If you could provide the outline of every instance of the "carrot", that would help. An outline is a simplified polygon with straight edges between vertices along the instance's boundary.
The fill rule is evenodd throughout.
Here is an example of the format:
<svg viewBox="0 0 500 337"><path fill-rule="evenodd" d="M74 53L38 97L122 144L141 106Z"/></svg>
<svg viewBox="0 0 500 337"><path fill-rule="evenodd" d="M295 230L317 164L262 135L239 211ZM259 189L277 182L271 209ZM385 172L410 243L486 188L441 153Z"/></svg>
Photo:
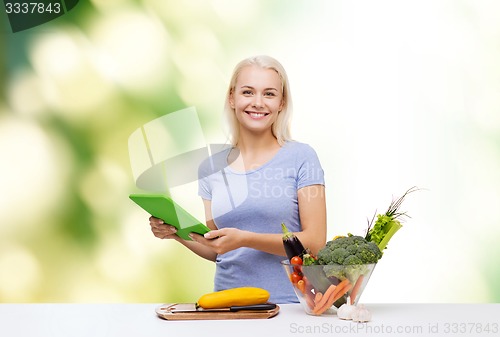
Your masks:
<svg viewBox="0 0 500 337"><path fill-rule="evenodd" d="M351 289L352 285L351 283L348 283L344 288L339 291L339 292L332 296L333 297L333 301L332 304L342 297L344 295Z"/></svg>
<svg viewBox="0 0 500 337"><path fill-rule="evenodd" d="M329 286L322 296L319 301L315 302L315 309L312 310L315 311L317 307L318 308L322 307L326 303L328 299L335 290L336 288L336 286L332 284L332 285Z"/></svg>
<svg viewBox="0 0 500 337"><path fill-rule="evenodd" d="M346 286L334 295L334 294L331 295L325 305L319 310L313 313L320 315L327 310L351 288L351 284L347 284Z"/></svg>
<svg viewBox="0 0 500 337"><path fill-rule="evenodd" d="M351 292L350 297L350 304L353 305L357 296L357 295L362 283L363 283L364 275L360 275L356 281L356 282Z"/></svg>
<svg viewBox="0 0 500 337"><path fill-rule="evenodd" d="M326 291L324 297L327 300L321 301L321 305L316 305L312 312L315 314L320 315L333 305L333 304L351 288L351 285L348 279L346 279L341 282L326 296ZM330 290L331 287L327 290Z"/></svg>
<svg viewBox="0 0 500 337"><path fill-rule="evenodd" d="M350 283L348 279L344 279L344 280L340 282L337 286L333 295L335 295L340 291L346 286Z"/></svg>
<svg viewBox="0 0 500 337"><path fill-rule="evenodd" d="M317 292L315 295L314 301L316 303L314 304L318 303L321 299L323 295L321 292Z"/></svg>
<svg viewBox="0 0 500 337"><path fill-rule="evenodd" d="M305 294L306 288L306 286L304 280L302 279L297 282L297 288L303 293L301 294Z"/></svg>

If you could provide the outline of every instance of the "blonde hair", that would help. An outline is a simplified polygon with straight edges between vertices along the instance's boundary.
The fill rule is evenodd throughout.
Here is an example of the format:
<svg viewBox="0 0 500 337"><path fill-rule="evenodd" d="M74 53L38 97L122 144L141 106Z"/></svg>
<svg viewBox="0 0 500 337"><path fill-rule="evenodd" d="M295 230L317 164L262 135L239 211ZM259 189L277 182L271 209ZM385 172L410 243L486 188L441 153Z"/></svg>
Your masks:
<svg viewBox="0 0 500 337"><path fill-rule="evenodd" d="M258 66L264 69L272 69L277 73L281 81L282 86L283 106L272 126L272 132L281 146L287 141L291 140L290 126L292 111L292 103L290 89L286 72L282 65L276 60L270 56L262 55L260 56L254 56L243 60L238 63L234 69L230 82L226 97L224 108L224 112L228 123L229 131L229 136L232 146L236 146L239 140L239 122L236 117L233 109L230 104L230 97L235 89L237 79L242 69L248 66Z"/></svg>

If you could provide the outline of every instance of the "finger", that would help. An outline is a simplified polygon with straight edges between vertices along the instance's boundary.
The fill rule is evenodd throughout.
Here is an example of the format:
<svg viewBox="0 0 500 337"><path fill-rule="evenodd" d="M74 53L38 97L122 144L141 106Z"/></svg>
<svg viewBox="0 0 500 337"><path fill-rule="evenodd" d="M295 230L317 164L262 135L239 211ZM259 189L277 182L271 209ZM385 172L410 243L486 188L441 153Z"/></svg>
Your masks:
<svg viewBox="0 0 500 337"><path fill-rule="evenodd" d="M150 216L149 219L150 222L153 223L158 223L163 222L162 219L157 218L153 216Z"/></svg>
<svg viewBox="0 0 500 337"><path fill-rule="evenodd" d="M160 231L168 231L174 233L177 231L176 227L172 226L173 225L163 224L165 223L160 224L153 222L155 223L150 223L151 228Z"/></svg>
<svg viewBox="0 0 500 337"><path fill-rule="evenodd" d="M190 233L189 236L192 240L202 244L203 244L207 245L205 244L209 243L209 240L205 239L204 236L194 233Z"/></svg>
<svg viewBox="0 0 500 337"><path fill-rule="evenodd" d="M160 231L168 232L173 233L175 233L177 231L176 227L171 225L166 224L162 224L154 227Z"/></svg>
<svg viewBox="0 0 500 337"><path fill-rule="evenodd" d="M211 240L209 239L213 239L221 237L223 235L222 230L211 230L203 235L204 237L205 238Z"/></svg>
<svg viewBox="0 0 500 337"><path fill-rule="evenodd" d="M151 230L154 236L158 238L162 238L166 235L160 231L157 230L153 228L151 228Z"/></svg>
<svg viewBox="0 0 500 337"><path fill-rule="evenodd" d="M167 225L169 226L162 225L160 226L153 226L152 225L151 230L156 237L163 238L166 236L175 235L177 231L177 229L173 226Z"/></svg>
<svg viewBox="0 0 500 337"><path fill-rule="evenodd" d="M164 221L161 219L151 216L149 219L150 225L159 225L164 224Z"/></svg>
<svg viewBox="0 0 500 337"><path fill-rule="evenodd" d="M203 235L199 235L194 233L189 234L189 235L192 239L198 243L208 247L218 254L223 254L227 252L228 251L226 247L225 246L225 238L219 239L218 240L219 236L214 237L210 239L205 238Z"/></svg>

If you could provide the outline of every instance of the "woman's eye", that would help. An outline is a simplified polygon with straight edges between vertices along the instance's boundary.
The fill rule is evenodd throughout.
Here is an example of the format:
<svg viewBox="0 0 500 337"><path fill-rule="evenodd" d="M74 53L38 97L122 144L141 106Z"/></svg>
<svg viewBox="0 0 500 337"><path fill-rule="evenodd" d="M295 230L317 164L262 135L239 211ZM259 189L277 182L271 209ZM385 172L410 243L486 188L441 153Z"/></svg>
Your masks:
<svg viewBox="0 0 500 337"><path fill-rule="evenodd" d="M249 90L245 90L241 93L244 95L250 95L253 93Z"/></svg>
<svg viewBox="0 0 500 337"><path fill-rule="evenodd" d="M276 96L274 92L267 92L266 91L265 96L272 96L270 97Z"/></svg>

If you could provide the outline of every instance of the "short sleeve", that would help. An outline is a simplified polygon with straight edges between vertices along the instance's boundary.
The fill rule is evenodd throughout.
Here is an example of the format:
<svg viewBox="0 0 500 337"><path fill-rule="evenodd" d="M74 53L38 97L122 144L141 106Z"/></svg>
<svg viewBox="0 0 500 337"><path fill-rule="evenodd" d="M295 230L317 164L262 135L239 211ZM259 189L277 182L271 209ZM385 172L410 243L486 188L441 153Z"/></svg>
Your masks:
<svg viewBox="0 0 500 337"><path fill-rule="evenodd" d="M213 180L217 173L223 170L227 165L227 156L230 150L229 148L223 148L223 149L202 161L198 168L198 195L206 200L212 200L212 194L214 184Z"/></svg>
<svg viewBox="0 0 500 337"><path fill-rule="evenodd" d="M209 177L210 165L209 159L207 159L199 166L198 173L198 195L203 199L207 200L211 200L212 198L212 189L210 185Z"/></svg>
<svg viewBox="0 0 500 337"><path fill-rule="evenodd" d="M198 195L203 199L207 200L211 200L212 198L211 192L209 184L207 177L198 180Z"/></svg>
<svg viewBox="0 0 500 337"><path fill-rule="evenodd" d="M297 157L299 160L298 164L297 189L312 185L325 185L324 174L323 170L316 152L311 146L304 144L301 148L298 156Z"/></svg>

